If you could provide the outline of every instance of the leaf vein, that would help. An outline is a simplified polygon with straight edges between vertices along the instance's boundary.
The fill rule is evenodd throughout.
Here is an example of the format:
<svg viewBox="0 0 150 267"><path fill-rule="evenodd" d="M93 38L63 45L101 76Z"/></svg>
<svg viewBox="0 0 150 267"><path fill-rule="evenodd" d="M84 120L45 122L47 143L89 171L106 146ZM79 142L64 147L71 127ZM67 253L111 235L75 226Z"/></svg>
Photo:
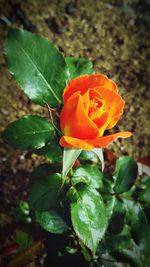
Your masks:
<svg viewBox="0 0 150 267"><path fill-rule="evenodd" d="M32 60L29 54L28 56L28 54L24 49L22 46L21 48L20 44L17 39L15 39L15 38L12 34L12 36L17 44L19 44L19 45L18 45L23 52L27 57L31 63L40 74L42 79L43 79L49 90L53 95L58 102L59 103L61 103L61 101L58 97L54 92L52 89L51 85L50 84L45 78L43 75L43 74L39 69L37 65L33 60L33 58Z"/></svg>

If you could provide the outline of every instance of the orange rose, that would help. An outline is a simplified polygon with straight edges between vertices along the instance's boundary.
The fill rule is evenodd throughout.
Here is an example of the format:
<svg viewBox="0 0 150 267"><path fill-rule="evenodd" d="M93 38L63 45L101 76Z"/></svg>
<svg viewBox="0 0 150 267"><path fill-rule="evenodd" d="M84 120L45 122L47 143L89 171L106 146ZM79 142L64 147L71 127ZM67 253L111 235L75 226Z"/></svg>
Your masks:
<svg viewBox="0 0 150 267"><path fill-rule="evenodd" d="M126 138L132 135L130 132L120 132L107 136L103 136L105 130L113 128L116 124L121 116L122 115L125 103L124 101L118 93L117 87L115 83L104 75L100 74L96 74L94 75L84 75L74 79L70 81L64 90L63 96L64 106L61 112L60 117L60 126L62 131L64 135L60 140L60 145L66 148L77 148L81 149L88 150L95 148L102 148L107 147L110 143L118 138Z"/></svg>

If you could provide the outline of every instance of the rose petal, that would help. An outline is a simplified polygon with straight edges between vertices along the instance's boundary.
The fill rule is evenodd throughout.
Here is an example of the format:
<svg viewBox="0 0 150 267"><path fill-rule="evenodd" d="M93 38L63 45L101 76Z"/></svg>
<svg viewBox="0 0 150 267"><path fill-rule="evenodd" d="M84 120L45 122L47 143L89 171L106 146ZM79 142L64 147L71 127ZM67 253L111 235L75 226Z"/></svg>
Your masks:
<svg viewBox="0 0 150 267"><path fill-rule="evenodd" d="M83 99L79 92L76 92L68 99L63 108L60 115L60 123L61 129L64 134L65 135L70 136L81 139L91 139L96 138L99 134L98 128L97 128L96 124L89 119L85 110Z"/></svg>
<svg viewBox="0 0 150 267"><path fill-rule="evenodd" d="M90 87L89 92L90 104L88 114L90 118L94 121L94 119L98 118L102 117L100 116L104 113L103 106L104 106L104 102L100 93L97 91L91 88Z"/></svg>
<svg viewBox="0 0 150 267"><path fill-rule="evenodd" d="M118 88L114 81L110 79L108 79L108 81L104 84L105 88L109 89L116 92L117 93L118 92Z"/></svg>
<svg viewBox="0 0 150 267"><path fill-rule="evenodd" d="M97 138L94 140L93 141L93 146L97 148L104 148L111 144L111 143L115 141L119 138L127 138L131 136L133 134L130 132L117 132L119 133L115 133L111 135L106 136L102 136Z"/></svg>
<svg viewBox="0 0 150 267"><path fill-rule="evenodd" d="M80 149L89 150L93 149L93 145L88 143L86 140L83 140L67 136L62 136L59 142L59 143L62 147L69 148L75 148Z"/></svg>
<svg viewBox="0 0 150 267"><path fill-rule="evenodd" d="M97 90L97 88L101 88L101 86L93 88L89 88L89 93L90 99L98 99L100 102L102 100L102 96L100 92L100 91Z"/></svg>
<svg viewBox="0 0 150 267"><path fill-rule="evenodd" d="M101 96L99 92L95 91L95 90L90 88L83 96L83 98L85 109L87 114L97 126L99 130L99 135L101 135L103 134L106 127L105 124L108 118L108 112L105 112L102 107L93 109L93 112L91 117L89 114L89 110L90 112L92 108L90 108L90 96L92 99L92 97L100 101L103 107L103 102L105 102L101 100ZM93 120L92 116L94 117L95 114L95 118Z"/></svg>
<svg viewBox="0 0 150 267"><path fill-rule="evenodd" d="M92 88L100 86L104 86L109 89L117 92L117 87L113 81L107 78L107 76L100 74L96 74L92 75L83 75L79 77L74 79L69 82L64 90L63 96L63 100L64 102L73 94L78 91L80 91L82 95L83 94L90 88Z"/></svg>
<svg viewBox="0 0 150 267"><path fill-rule="evenodd" d="M130 132L119 132L111 135L99 137L95 139L91 140L82 140L80 139L67 136L65 136L61 137L60 142L59 140L60 145L66 148L75 148L87 150L90 150L94 148L104 148L109 146L112 142L117 140L119 138L127 138L131 136L133 134Z"/></svg>
<svg viewBox="0 0 150 267"><path fill-rule="evenodd" d="M120 95L119 95L115 92L104 87L98 87L93 89L96 90L100 93L102 98L104 101L104 107L105 111L109 113L108 119L106 123L106 128L104 129L110 129L114 127L120 118L123 113L123 109L124 109L125 102Z"/></svg>
<svg viewBox="0 0 150 267"><path fill-rule="evenodd" d="M90 105L89 91L88 89L83 95L83 100L86 113L88 116L88 113Z"/></svg>
<svg viewBox="0 0 150 267"><path fill-rule="evenodd" d="M108 126L107 124L106 130L112 129L117 123L121 116L122 116L123 112L123 109L122 112L121 112L117 115L115 116L110 120Z"/></svg>
<svg viewBox="0 0 150 267"><path fill-rule="evenodd" d="M93 120L93 121L97 126L99 129L99 135L102 136L104 132L106 127L106 123L108 119L109 114L107 113L109 112L105 112L100 116L102 117Z"/></svg>

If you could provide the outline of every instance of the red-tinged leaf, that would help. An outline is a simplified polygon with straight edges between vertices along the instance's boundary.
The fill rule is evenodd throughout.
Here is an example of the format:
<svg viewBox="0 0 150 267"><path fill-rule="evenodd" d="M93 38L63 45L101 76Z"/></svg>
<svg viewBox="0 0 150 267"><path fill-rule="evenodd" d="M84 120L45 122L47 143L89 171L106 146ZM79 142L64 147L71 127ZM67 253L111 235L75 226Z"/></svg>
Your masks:
<svg viewBox="0 0 150 267"><path fill-rule="evenodd" d="M107 149L107 147L105 150L106 156L109 162L113 164L113 162L114 164L117 158L116 157L111 149Z"/></svg>
<svg viewBox="0 0 150 267"><path fill-rule="evenodd" d="M0 248L0 255L2 256L6 256L11 254L16 253L16 252L18 248L18 244L16 243L10 243L6 245L5 245Z"/></svg>
<svg viewBox="0 0 150 267"><path fill-rule="evenodd" d="M40 240L38 241L32 245L32 246L22 253L18 255L9 263L7 267L17 267L21 266L31 260L35 257L39 250L41 250L41 249L43 245L43 240Z"/></svg>

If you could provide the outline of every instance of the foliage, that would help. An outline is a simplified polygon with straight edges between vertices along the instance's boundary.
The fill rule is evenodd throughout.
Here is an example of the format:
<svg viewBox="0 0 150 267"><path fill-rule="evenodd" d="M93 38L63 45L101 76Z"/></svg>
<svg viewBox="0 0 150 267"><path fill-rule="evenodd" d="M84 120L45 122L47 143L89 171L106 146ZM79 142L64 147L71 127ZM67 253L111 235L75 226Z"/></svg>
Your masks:
<svg viewBox="0 0 150 267"><path fill-rule="evenodd" d="M38 166L31 174L31 185L29 194L28 203L21 201L18 208L14 210L18 222L22 223L26 231L17 230L16 241L19 245L20 253L25 249L24 256L19 254L19 260L14 261L8 266L20 266L19 264L25 264L31 253L36 247L36 242L44 241L47 252L47 256L45 260L45 266L50 266L50 262L54 262L54 266L69 266L73 263L77 266L123 266L148 267L150 260L149 254L150 250L150 206L149 188L150 181L147 176L140 176L140 187L137 183L138 169L137 164L132 157L124 156L117 160L114 174L102 172L101 167L104 163L102 150L85 151L77 149L66 149L62 151L58 143L61 133L56 126L52 116L48 119L33 115L29 115L11 123L3 133L3 138L16 149L29 150L46 157L48 163ZM77 76L94 73L91 62L84 59L65 58L51 43L41 37L22 30L10 29L8 35L5 46L5 51L10 71L25 93L36 103L42 105L50 105L49 110L55 108L56 112L60 111L63 90L68 80ZM77 167L76 159L80 160ZM35 227L36 231L30 231ZM36 235L40 230L40 236Z"/></svg>

